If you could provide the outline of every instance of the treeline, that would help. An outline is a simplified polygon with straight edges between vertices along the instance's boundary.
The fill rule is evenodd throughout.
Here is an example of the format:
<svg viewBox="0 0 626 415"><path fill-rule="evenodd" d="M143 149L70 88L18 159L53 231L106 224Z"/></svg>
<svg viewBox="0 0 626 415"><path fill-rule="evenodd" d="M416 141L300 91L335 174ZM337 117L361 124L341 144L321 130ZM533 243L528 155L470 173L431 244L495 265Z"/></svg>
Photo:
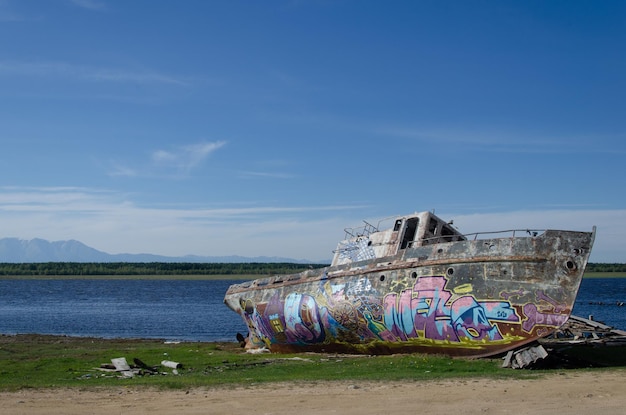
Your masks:
<svg viewBox="0 0 626 415"><path fill-rule="evenodd" d="M134 263L122 262L100 263L53 262L45 263L0 263L0 275L11 276L62 276L135 275L261 275L289 274L312 268L319 268L329 265L327 264L272 263L164 263L160 262L148 263ZM626 263L589 263L586 269L587 272L626 272Z"/></svg>
<svg viewBox="0 0 626 415"><path fill-rule="evenodd" d="M159 262L149 263L132 263L122 262L100 263L53 262L45 263L0 263L0 275L11 276L31 276L35 275L48 276L70 276L127 275L263 275L286 274L298 272L311 268L319 268L328 265L326 264L273 263L163 263Z"/></svg>
<svg viewBox="0 0 626 415"><path fill-rule="evenodd" d="M626 272L626 264L622 263L588 263L586 270L588 272Z"/></svg>

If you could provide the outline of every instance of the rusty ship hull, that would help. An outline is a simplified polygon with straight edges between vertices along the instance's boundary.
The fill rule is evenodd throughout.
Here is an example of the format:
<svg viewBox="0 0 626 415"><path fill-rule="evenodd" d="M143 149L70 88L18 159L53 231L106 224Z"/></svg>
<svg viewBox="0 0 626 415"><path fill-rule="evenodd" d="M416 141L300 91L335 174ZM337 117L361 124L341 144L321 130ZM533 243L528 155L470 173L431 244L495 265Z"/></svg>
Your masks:
<svg viewBox="0 0 626 415"><path fill-rule="evenodd" d="M394 227L383 231L367 223L363 231L347 230L347 238L339 243L331 266L289 275L277 275L230 286L225 296L224 303L242 317L249 330L246 342L247 348L266 348L273 352L336 352L370 354L384 354L414 352L442 354L453 356L482 357L503 353L551 334L566 322L571 313L595 237L595 228L590 232L549 230L541 231L506 231L506 236L463 235L430 212L395 218Z"/></svg>

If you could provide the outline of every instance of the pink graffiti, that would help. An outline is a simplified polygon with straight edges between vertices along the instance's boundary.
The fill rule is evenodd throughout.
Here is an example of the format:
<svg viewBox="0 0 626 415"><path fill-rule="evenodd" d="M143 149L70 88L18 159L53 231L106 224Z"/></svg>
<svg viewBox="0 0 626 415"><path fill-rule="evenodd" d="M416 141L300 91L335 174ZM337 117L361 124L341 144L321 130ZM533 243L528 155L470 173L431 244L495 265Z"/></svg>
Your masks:
<svg viewBox="0 0 626 415"><path fill-rule="evenodd" d="M448 281L442 276L420 277L411 289L407 289L399 293L391 293L386 295L383 302L385 311L384 322L390 333L402 340L418 337L423 333L423 337L431 339L452 341L456 342L463 338L474 340L496 340L502 338L497 326L491 321L519 322L519 318L508 301L494 301L478 302L472 295L465 295L452 300L452 293L444 288Z"/></svg>

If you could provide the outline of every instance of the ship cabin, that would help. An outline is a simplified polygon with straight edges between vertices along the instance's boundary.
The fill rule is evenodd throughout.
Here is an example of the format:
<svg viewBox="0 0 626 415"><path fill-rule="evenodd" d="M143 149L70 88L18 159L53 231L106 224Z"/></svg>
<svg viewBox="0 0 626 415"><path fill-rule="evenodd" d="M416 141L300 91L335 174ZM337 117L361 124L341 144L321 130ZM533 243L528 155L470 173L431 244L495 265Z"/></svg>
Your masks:
<svg viewBox="0 0 626 415"><path fill-rule="evenodd" d="M346 235L344 240L339 243L333 257L332 266L347 264L354 262L396 255L407 249L433 244L466 240L466 238L453 227L451 222L446 222L430 212L423 212L410 215L383 219L375 226L364 221L365 225L357 228L345 228Z"/></svg>

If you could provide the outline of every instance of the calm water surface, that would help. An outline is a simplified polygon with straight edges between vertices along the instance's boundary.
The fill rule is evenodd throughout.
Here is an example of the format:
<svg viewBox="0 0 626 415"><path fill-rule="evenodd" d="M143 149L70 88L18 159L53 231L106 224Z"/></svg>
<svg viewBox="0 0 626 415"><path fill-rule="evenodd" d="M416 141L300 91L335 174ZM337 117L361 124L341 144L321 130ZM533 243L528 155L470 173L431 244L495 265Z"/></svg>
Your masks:
<svg viewBox="0 0 626 415"><path fill-rule="evenodd" d="M0 280L0 334L32 333L109 338L156 338L170 340L205 341L234 341L236 333L247 333L246 327L238 315L227 308L223 303L223 298L228 286L239 281L131 280ZM584 279L574 308L574 314L585 318L592 314L594 318L617 328L626 329L626 306L617 305L626 302L626 279Z"/></svg>
<svg viewBox="0 0 626 415"><path fill-rule="evenodd" d="M223 304L224 294L233 281L137 280L0 280L0 333L9 334L25 333L54 334L77 336L92 336L106 338L155 338L171 340L234 341L237 332L247 333L247 329L240 317Z"/></svg>

